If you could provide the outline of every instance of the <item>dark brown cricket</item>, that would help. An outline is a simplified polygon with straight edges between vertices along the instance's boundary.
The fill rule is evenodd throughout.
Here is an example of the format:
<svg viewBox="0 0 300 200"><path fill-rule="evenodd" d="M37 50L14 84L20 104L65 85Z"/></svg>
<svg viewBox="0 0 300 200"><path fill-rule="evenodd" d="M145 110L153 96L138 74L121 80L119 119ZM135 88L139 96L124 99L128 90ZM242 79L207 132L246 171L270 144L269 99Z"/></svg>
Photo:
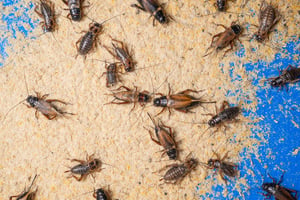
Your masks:
<svg viewBox="0 0 300 200"><path fill-rule="evenodd" d="M85 32L85 36L84 34L76 43L77 52L78 52L75 58L77 58L78 55L80 55L84 56L84 59L86 59L87 54L93 49L96 47L96 43L97 37L102 32L102 28L103 28L101 24L94 22L93 22L89 24L89 31L82 31Z"/></svg>
<svg viewBox="0 0 300 200"><path fill-rule="evenodd" d="M186 158L186 159L183 163L179 164L176 164L168 165L164 168L169 167L170 167L165 174L160 180L160 181L164 180L165 183L171 183L173 184L180 183L186 175L190 173L193 169L195 169L198 163L196 159L192 158Z"/></svg>
<svg viewBox="0 0 300 200"><path fill-rule="evenodd" d="M39 24L42 24L42 28L44 32L44 33L49 32L53 32L55 29L56 24L55 19L54 3L53 3L49 0L40 0L40 7L39 12L37 6L35 7L35 11L38 15L40 17L44 19L44 21Z"/></svg>
<svg viewBox="0 0 300 200"><path fill-rule="evenodd" d="M73 167L66 171L64 172L66 173L70 172L72 174L67 178L74 178L78 181L84 180L89 174L93 175L93 173L102 171L101 170L101 161L98 159L93 158L94 155L88 156L87 154L86 159L86 161L82 160L75 159L71 159L71 162L77 162L81 163ZM75 176L74 174L79 175L81 176L79 177Z"/></svg>
<svg viewBox="0 0 300 200"><path fill-rule="evenodd" d="M228 156L228 152L227 152L222 159L220 156L220 155L213 151L214 155L216 155L217 159L209 159L207 163L208 164L204 164L207 168L212 169L217 169L221 177L225 182L227 185L227 180L225 177L225 176L232 177L236 177L238 173L237 169L238 167L239 166L231 162L225 161L225 160Z"/></svg>
<svg viewBox="0 0 300 200"><path fill-rule="evenodd" d="M155 24L155 18L159 23L163 24L167 24L168 23L168 19L164 12L162 8L157 2L156 0L137 0L139 4L140 5L134 4L132 4L131 7L134 7L145 12L147 12L151 14L151 16L154 16L153 23L153 27Z"/></svg>
<svg viewBox="0 0 300 200"><path fill-rule="evenodd" d="M300 79L300 68L294 67L290 65L288 67L281 72L280 73L278 77L274 77L267 79L272 87L280 87L284 86L288 83L294 83L299 81Z"/></svg>
<svg viewBox="0 0 300 200"><path fill-rule="evenodd" d="M89 5L83 6L83 4L85 0L62 0L69 8L64 10L69 10L70 12L67 16L68 20L69 19L77 22L82 20L83 14L82 9L86 7L89 7Z"/></svg>
<svg viewBox="0 0 300 200"><path fill-rule="evenodd" d="M264 1L263 1L260 8L259 19L259 28L257 32L255 34L254 32L253 38L254 38L259 42L263 42L268 36L275 24L279 21L281 17L280 14L277 9L275 9L272 5L267 3Z"/></svg>
<svg viewBox="0 0 300 200"><path fill-rule="evenodd" d="M115 63L111 63L108 65L109 64L105 64L106 72L103 72L101 78L104 75L106 75L106 87L111 87L115 85L119 80L120 82L120 79L118 75L117 64Z"/></svg>
<svg viewBox="0 0 300 200"><path fill-rule="evenodd" d="M219 110L217 114L213 116L212 117L208 122L208 124L210 127L214 127L223 123L227 121L231 121L235 119L239 114L241 111L241 110L238 106L230 107L228 102L226 101L224 101L221 108ZM212 115L211 113L210 115Z"/></svg>
<svg viewBox="0 0 300 200"><path fill-rule="evenodd" d="M280 185L282 183L283 179L283 174L278 182L276 182L276 180L268 174L272 180L272 183L268 183L264 182L262 186L262 189L267 193L262 193L265 197L270 199L272 196L277 200L297 200L298 198L298 192L295 190L289 189L284 187ZM295 193L294 195L292 194Z"/></svg>

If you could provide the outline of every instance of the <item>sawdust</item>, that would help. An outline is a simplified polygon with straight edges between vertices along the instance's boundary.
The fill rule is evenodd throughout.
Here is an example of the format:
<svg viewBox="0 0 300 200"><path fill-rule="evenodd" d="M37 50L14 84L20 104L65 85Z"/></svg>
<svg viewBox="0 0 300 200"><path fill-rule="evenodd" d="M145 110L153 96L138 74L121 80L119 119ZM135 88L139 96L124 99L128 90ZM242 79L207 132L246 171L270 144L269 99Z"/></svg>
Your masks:
<svg viewBox="0 0 300 200"><path fill-rule="evenodd" d="M89 54L86 61L79 57L75 59L76 52L75 43L81 36L80 31L88 29L89 19L85 17L81 23L72 23L66 18L67 12L60 9L66 6L60 1L56 1L55 8L62 14L57 18L58 30L52 34L39 35L43 32L39 26L33 34L40 37L29 42L24 39L13 44L16 54L7 60L12 62L1 70L0 79L2 87L0 100L1 104L0 120L3 121L5 113L13 106L28 96L24 76L25 72L29 93L33 95L35 90L44 94L50 94L49 98L61 99L70 103L64 109L77 115L50 121L41 115L37 121L34 116L34 110L22 105L17 106L6 117L1 126L1 153L0 170L1 178L0 185L2 196L6 198L23 190L24 184L29 185L27 177L39 174L36 185L38 185L38 199L92 199L92 194L83 194L96 188L110 186L113 199L194 199L210 190L215 183L224 184L218 175L215 181L208 181L204 178L213 172L199 166L191 174L191 178L186 177L180 185L159 184L160 175L157 171L166 165L173 163L159 153L160 147L151 141L148 132L143 127L153 126L146 113L156 114L161 110L152 106L147 106L143 109L139 106L131 112L132 105L103 105L111 100L111 96L104 95L110 92L105 86L105 78L98 79L104 71L104 63L91 60L96 59L113 61L112 56L100 45L94 53ZM255 11L255 16L245 16L237 18L235 14L218 13L212 16L200 17L200 15L216 12L212 1L205 2L189 0L167 2L166 11L176 20L166 27L159 25L152 27L152 20L147 13L136 14L134 9L129 6L136 1L126 2L119 0L105 0L100 2L93 2L88 16L100 22L125 11L124 16L111 20L104 25L104 33L99 36L101 43L110 46L109 35L125 42L132 51L137 64L135 72L122 76L123 84L131 88L137 85L139 90L145 90L168 94L168 82L174 93L187 89L204 90L201 94L205 100L216 100L218 108L225 99L236 105L240 103L237 96L226 97L227 91L234 90L237 86L231 79L229 72L230 67L229 63L235 63L234 72L242 77L237 85L245 96L240 98L244 109L254 111L256 106L255 89L251 83L251 75L246 72L241 64L260 59L272 59L276 49L241 38L245 50L245 56L237 57L234 52L230 52L222 59L222 52L203 58L212 36L222 31L222 27L216 27L213 22L230 26L231 22L237 20L241 23L258 24L258 17L259 4L255 1L249 1L245 8L240 8L241 1L230 2L228 11L249 14ZM210 117L201 114L215 113L215 105L205 105L194 109L195 113L188 114L173 112L169 120L167 111L159 116L163 122L174 129L177 141L182 141L179 145L181 161L190 153L201 162L205 162L213 156L212 150L216 151L222 156L229 151L229 161L239 163L238 155L245 147L253 151L259 145L259 141L251 137L250 120L240 116L241 123L232 123L227 131L210 134L211 130L203 134L208 125L182 123L178 121L195 122L206 122ZM103 170L96 174L96 178L88 177L86 181L78 182L74 179L67 179L65 172L72 164L67 158L85 159L86 154L93 154L109 165L103 165ZM277 31L271 34L268 44L279 47L289 40L289 36L297 34L297 28L293 23L298 9L293 9L293 1L273 1L284 15L287 27L280 22L276 27ZM247 184L243 179L237 181L236 186ZM245 98L252 100L250 104L244 104ZM36 14L32 11L32 17L36 19ZM256 52L251 52L251 48L255 48ZM238 42L235 49L240 49ZM27 44L23 51L16 51L23 48ZM200 189L196 191L199 182Z"/></svg>

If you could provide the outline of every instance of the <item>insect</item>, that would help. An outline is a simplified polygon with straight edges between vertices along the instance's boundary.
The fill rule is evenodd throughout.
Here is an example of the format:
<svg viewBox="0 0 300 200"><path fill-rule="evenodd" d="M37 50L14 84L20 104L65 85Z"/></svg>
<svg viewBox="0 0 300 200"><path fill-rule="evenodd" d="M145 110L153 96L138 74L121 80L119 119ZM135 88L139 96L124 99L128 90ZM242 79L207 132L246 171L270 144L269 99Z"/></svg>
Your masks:
<svg viewBox="0 0 300 200"><path fill-rule="evenodd" d="M297 191L286 188L280 185L282 183L283 175L284 175L283 173L278 183L275 180L275 179L268 174L272 180L274 182L270 183L263 183L262 188L265 192L268 192L265 194L263 193L264 196L270 199L272 195L277 200L297 200L298 198L298 193ZM295 196L291 194L295 192Z"/></svg>
<svg viewBox="0 0 300 200"><path fill-rule="evenodd" d="M206 165L205 163L205 166L209 169L217 169L221 177L225 182L227 185L227 181L224 176L225 175L231 177L236 177L237 175L237 169L238 165L236 165L230 162L224 161L227 157L228 155L228 151L221 160L220 156L217 153L213 151L214 154L216 155L217 159L209 159Z"/></svg>
<svg viewBox="0 0 300 200"><path fill-rule="evenodd" d="M215 4L214 2L215 7L219 10L217 11L225 11L227 6L226 7L227 3L226 5L227 1L228 0L216 0Z"/></svg>
<svg viewBox="0 0 300 200"><path fill-rule="evenodd" d="M103 72L102 76L106 74L106 87L110 87L115 85L119 80L120 82L119 76L118 78L117 65L116 63L112 63L108 65L106 63L105 67L107 71L105 72Z"/></svg>
<svg viewBox="0 0 300 200"><path fill-rule="evenodd" d="M40 93L36 92L36 96L32 95L29 95L28 88L26 80L25 74L24 72L24 77L27 93L28 94L27 98L21 101L12 107L6 114L3 121L4 121L9 112L21 103L25 101L29 104L25 105L29 108L33 108L37 111L35 111L35 116L38 120L38 112L42 113L48 120L52 120L57 118L58 117L64 116L68 114L71 115L75 115L75 114L63 111L61 108L56 105L57 102L65 105L70 104L61 100L55 99L48 99L46 98L50 95L49 94L41 95Z"/></svg>
<svg viewBox="0 0 300 200"><path fill-rule="evenodd" d="M101 24L96 22L93 22L89 24L89 31L83 31L81 32L85 33L76 43L77 52L78 52L75 57L76 59L78 55L83 55L85 60L87 55L92 49L95 49L96 45L97 36L102 33L103 26L102 26L104 23L120 15L117 15L117 16L111 17L111 18L104 21ZM125 13L121 14L121 15L125 15L123 14Z"/></svg>
<svg viewBox="0 0 300 200"><path fill-rule="evenodd" d="M153 101L154 106L159 107L163 107L163 108L157 115L161 114L167 107L170 115L171 113L170 109L172 108L176 110L184 113L191 112L190 109L194 107L203 103L216 103L215 101L209 102L204 102L200 99L192 96L187 93L193 92L194 93L199 93L200 91L193 90L189 89L183 91L176 94L170 94L171 93L170 84L169 87L169 94L165 97L162 93L157 93L162 96L161 97L155 98Z"/></svg>
<svg viewBox="0 0 300 200"><path fill-rule="evenodd" d="M171 183L173 184L180 183L186 175L192 171L196 167L198 163L196 159L190 158L191 159L186 158L186 159L183 163L179 164L174 164L168 165L162 169L169 167L171 167L160 180L160 181L164 180L165 183ZM162 170L161 168L160 172Z"/></svg>
<svg viewBox="0 0 300 200"><path fill-rule="evenodd" d="M216 0L216 3L215 1L214 6L219 10L217 11L224 12L225 12L227 8L227 4L228 0ZM243 0L245 1L242 6L243 7L246 5L248 0Z"/></svg>
<svg viewBox="0 0 300 200"><path fill-rule="evenodd" d="M197 15L201 17L202 17L218 14L220 12L225 13L225 12L227 13L239 15L249 15L246 13L242 13L230 12L226 11L228 7L228 1L230 0L215 0L213 6L214 4L214 6L217 10L217 12L201 15ZM242 2L241 8L245 7L245 4L246 6L248 0L243 0L244 2L243 4ZM232 0L230 1L234 1L236 0Z"/></svg>
<svg viewBox="0 0 300 200"><path fill-rule="evenodd" d="M81 163L71 168L70 169L70 170L65 171L65 173L70 172L71 172L71 174L68 178L74 177L72 178L74 178L78 181L84 180L88 175L96 172L100 172L101 170L101 162L99 159L95 159L94 160L93 155L89 156L87 154L86 159L86 161L82 160L75 159L71 159L71 162L75 162L74 161ZM80 175L80 177L75 176L74 174Z"/></svg>
<svg viewBox="0 0 300 200"><path fill-rule="evenodd" d="M34 182L37 176L36 174L31 184L27 190L26 187L22 193L18 195L12 196L9 197L9 200L12 200L14 198L17 200L25 199L26 196L26 200L34 200L36 196L36 194L38 189L34 190L36 191L31 192L31 189Z"/></svg>
<svg viewBox="0 0 300 200"><path fill-rule="evenodd" d="M68 19L75 21L80 21L82 18L82 8L87 7L89 7L89 5L85 6L82 6L82 5L85 0L62 0L69 8L70 9L66 9L64 10L69 10L70 12L67 16Z"/></svg>
<svg viewBox="0 0 300 200"><path fill-rule="evenodd" d="M38 93L36 91L36 96L29 95L26 100L29 105L27 105L28 108L32 108L36 109L35 115L37 119L38 117L38 112L41 112L48 120L52 120L58 117L59 116L63 116L67 114L74 115L73 113L66 112L62 110L53 103L57 102L61 103L65 105L69 104L65 102L57 99L46 99L49 95L50 94L46 94L42 96Z"/></svg>
<svg viewBox="0 0 300 200"><path fill-rule="evenodd" d="M226 30L213 36L210 47L206 50L206 52L211 48L213 47L216 48L216 51L222 50L223 49L230 45L231 47L231 48L226 50L223 55L224 57L226 54L226 53L233 49L233 43L236 38L241 44L241 42L239 39L239 37L242 32L242 27L234 22L232 22L230 27L227 27L221 24L216 24L217 26L221 26ZM212 53L213 51L210 52L203 56L204 57ZM216 37L217 39L218 40L214 41Z"/></svg>
<svg viewBox="0 0 300 200"><path fill-rule="evenodd" d="M140 92L137 91L137 87L135 87L135 90L129 89L128 87L124 86L120 86L119 88L113 91L111 95L115 98L110 102L105 104L125 104L134 103L134 105L132 109L131 109L132 111L135 107L135 104L138 103L142 106L143 106L151 100L151 96L150 96L148 91L144 91ZM122 88L126 89L122 91L121 90ZM117 102L114 101L118 100L117 101Z"/></svg>
<svg viewBox="0 0 300 200"><path fill-rule="evenodd" d="M51 1L47 0L40 0L40 10L39 12L36 5L35 10L35 11L40 17L44 19L44 22L41 22L44 33L49 32L50 32L54 31L56 23L55 20L54 5Z"/></svg>
<svg viewBox="0 0 300 200"><path fill-rule="evenodd" d="M171 128L165 125L160 121L157 122L159 123L155 123L154 119L151 117L149 113L147 113L149 117L153 123L155 127L155 132L157 140L154 139L150 130L149 131L150 136L153 142L157 143L157 144L162 146L164 149L164 154L166 153L171 160L175 160L177 157L177 151L173 133ZM167 128L169 131L169 132L165 129Z"/></svg>
<svg viewBox="0 0 300 200"><path fill-rule="evenodd" d="M80 55L84 56L84 59L86 59L86 55L90 52L90 50L96 47L96 44L97 36L101 33L102 29L102 25L98 23L94 22L93 22L89 24L89 31L82 31L85 32L85 35L80 38L76 43L77 52L78 52L75 58L77 58L78 55ZM79 43L79 47L78 45Z"/></svg>
<svg viewBox="0 0 300 200"><path fill-rule="evenodd" d="M121 62L124 67L125 71L130 72L134 70L134 63L126 45L122 42L118 40L114 39L111 39L114 41L120 44L121 46L121 48L116 45L117 44L112 43L113 49L115 52L115 53L109 48L106 46L103 47L110 53L110 54Z"/></svg>
<svg viewBox="0 0 300 200"><path fill-rule="evenodd" d="M262 42L264 40L268 37L268 33L271 32L271 28L279 21L281 17L279 13L276 9L271 6L273 5L268 4L264 1L263 1L260 8L259 19L259 28L257 32L255 34L254 32L253 38L255 38L258 42Z"/></svg>
<svg viewBox="0 0 300 200"><path fill-rule="evenodd" d="M163 24L167 24L168 22L168 20L162 9L162 7L157 4L156 0L138 0L138 3L141 5L133 4L132 3L131 7L134 7L145 12L148 12L152 15L150 16L154 16L153 23L153 27L155 24L155 19L160 22L159 23Z"/></svg>
<svg viewBox="0 0 300 200"><path fill-rule="evenodd" d="M109 200L109 198L105 191L101 188L100 188L95 191L94 192L93 197L97 199L95 200Z"/></svg>
<svg viewBox="0 0 300 200"><path fill-rule="evenodd" d="M266 80L270 80L270 82L269 82L272 87L281 87L285 85L287 83L294 83L300 80L300 68L294 67L290 65L285 69L284 69L282 73L277 77L273 77Z"/></svg>
<svg viewBox="0 0 300 200"><path fill-rule="evenodd" d="M207 124L210 126L203 132L206 132L209 128L218 127L216 128L218 129L213 132L217 132L221 124L222 125L225 127L225 132L227 128L227 127L225 124L225 122L230 123L228 122L239 121L236 118L239 114L241 111L240 107L236 106L234 107L230 107L228 102L226 101L224 101L220 109L219 108L219 112L217 108L216 107L217 113L216 115L210 113L208 114L203 114L206 115L210 115L213 117L207 122L200 122L194 123L196 122L192 122L178 121L180 122L192 124Z"/></svg>
<svg viewBox="0 0 300 200"><path fill-rule="evenodd" d="M214 116L208 121L208 125L211 127L214 127L220 124L226 122L224 121L234 120L238 115L241 111L239 107L238 106L232 107L230 107L228 102L226 101L224 101L219 113L218 113Z"/></svg>

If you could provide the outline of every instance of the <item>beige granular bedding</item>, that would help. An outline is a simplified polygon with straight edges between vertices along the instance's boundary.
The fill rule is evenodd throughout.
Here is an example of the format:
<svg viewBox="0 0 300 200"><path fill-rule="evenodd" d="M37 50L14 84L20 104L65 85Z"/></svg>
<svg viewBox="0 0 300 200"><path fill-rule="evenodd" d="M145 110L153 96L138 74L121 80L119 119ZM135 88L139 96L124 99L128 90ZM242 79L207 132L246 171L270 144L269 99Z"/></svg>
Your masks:
<svg viewBox="0 0 300 200"><path fill-rule="evenodd" d="M60 1L55 1L56 13L61 13L57 20L58 29L53 35L49 34L42 35L28 44L28 40L21 39L15 42L14 51L8 60L9 64L2 69L0 75L1 94L0 99L1 140L0 153L0 199L7 199L11 195L19 194L29 183L28 176L39 175L35 184L38 188L37 199L47 200L58 199L93 199L92 193L81 195L98 187L110 188L113 199L197 199L197 196L211 190L212 180L205 181L205 177L212 172L198 166L191 174L191 178L186 177L180 185L160 184L159 180L162 174L156 171L173 162L166 157L161 158L161 147L151 141L147 129L153 126L147 115L147 111L153 116L161 110L149 105L142 109L137 103L136 108L131 112L132 105L103 105L113 99L105 85L105 78L98 78L105 71L103 63L91 59L99 59L113 62L113 57L100 45L96 51L88 55L85 62L81 56L75 59L76 52L75 43L81 36L80 31L88 29L89 19L85 17L81 23L72 23L66 18L67 12L60 9L67 7ZM88 16L99 22L124 12L124 16L114 19L104 24L104 33L99 36L102 44L111 45L108 35L125 42L137 63L135 72L121 75L124 86L168 94L168 82L173 93L188 89L205 90L197 96L203 96L204 100L216 100L218 108L224 100L237 105L237 96L225 98L226 91L236 88L229 75L229 61L235 63L234 73L242 77L239 86L249 99L253 100L253 104L242 104L243 108L254 110L256 105L255 89L241 64L259 59L272 59L276 50L266 46L260 45L253 41L249 44L247 36L241 38L246 50L246 57L240 58L231 51L222 59L223 52L203 57L213 35L223 31L222 27L217 27L213 22L228 26L237 19L235 14L220 13L204 17L199 15L215 12L212 1L197 1L193 0L167 1L166 11L176 20L165 27L158 24L154 27L148 13L141 12L138 16L130 5L136 1L105 0L91 1L92 6ZM203 134L208 125L186 124L177 121L198 122L208 121L209 117L201 114L215 113L215 105L204 105L204 108L198 107L194 109L195 113L186 114L174 111L169 120L168 111L158 116L165 124L173 128L180 151L180 159L184 160L186 155L190 153L200 161L205 162L213 156L213 149L222 156L228 151L230 161L238 163L240 159L237 155L246 147L255 152L253 145L259 142L250 138L250 119L239 117L244 122L231 124L225 135L221 130L211 135L212 129ZM4 116L10 108L28 96L24 76L24 70L30 95L37 91L43 94L50 94L49 98L56 98L71 103L63 108L77 115L50 121L40 114L38 120L34 116L35 109L28 109L23 103L11 111L4 120ZM278 6L284 18L276 27L281 34L271 34L270 43L280 47L294 35L298 34L296 25L297 0L289 1L271 1ZM74 179L68 179L64 171L77 163L70 163L69 158L85 159L86 154L93 154L104 162L102 172L95 174L95 180L90 176L84 181L78 182ZM233 12L250 14L250 7L257 12L255 17L246 16L237 18L240 23L258 24L257 16L259 8L257 1L249 1L245 8L240 8L242 1L230 2L228 11ZM245 180L238 179L235 186L247 185ZM33 34L40 35L42 31L39 26ZM202 182L200 191L196 192L195 186ZM237 143L228 142L235 134ZM255 54L249 50L253 47L259 48ZM216 176L220 184L224 184L219 176ZM255 32L254 28L245 34ZM218 64L224 63L223 69ZM241 46L237 43L235 50ZM34 19L36 14L32 12Z"/></svg>

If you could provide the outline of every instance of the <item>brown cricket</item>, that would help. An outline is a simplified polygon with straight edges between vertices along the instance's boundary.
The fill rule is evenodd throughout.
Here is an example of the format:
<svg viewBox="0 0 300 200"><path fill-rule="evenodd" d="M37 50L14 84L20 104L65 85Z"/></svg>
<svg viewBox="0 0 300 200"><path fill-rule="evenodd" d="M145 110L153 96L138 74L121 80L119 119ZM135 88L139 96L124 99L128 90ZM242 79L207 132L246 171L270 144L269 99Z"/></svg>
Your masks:
<svg viewBox="0 0 300 200"><path fill-rule="evenodd" d="M124 67L125 71L130 72L134 70L134 66L135 64L132 58L131 53L129 53L129 51L126 45L121 41L112 38L111 37L112 41L116 42L122 46L120 47L116 45L117 44L112 43L113 49L112 51L109 47L105 46L104 47L113 57L120 61Z"/></svg>
<svg viewBox="0 0 300 200"><path fill-rule="evenodd" d="M221 177L225 182L227 185L227 180L224 175L228 176L229 177L236 177L238 173L237 169L238 165L234 164L235 163L225 161L225 160L228 156L228 152L225 154L223 158L221 158L214 150L213 152L215 156L216 154L217 159L209 159L207 163L208 164L201 163L203 164L209 169L217 169Z"/></svg>
<svg viewBox="0 0 300 200"><path fill-rule="evenodd" d="M226 30L213 36L210 47L206 50L206 52L211 48L215 48L215 49L217 52L229 46L230 44L230 48L225 51L223 55L223 58L226 54L226 53L233 49L233 44L236 39L241 43L241 42L239 39L240 34L241 34L243 29L242 28L240 25L236 24L236 22L232 22L230 27L227 27L221 24L216 24L217 26L221 26ZM204 55L203 57L204 57L212 53L214 51L211 51L211 52ZM217 40L214 39L217 38Z"/></svg>
<svg viewBox="0 0 300 200"><path fill-rule="evenodd" d="M133 103L134 105L132 109L131 109L132 111L135 107L136 103L138 103L142 106L143 106L151 100L151 96L150 96L148 91L144 91L140 92L137 91L137 87L135 87L135 90L129 89L129 88L125 86L121 86L115 90L113 90L111 95L115 98L110 102L106 103L107 104L128 104ZM124 91L121 90L122 88L126 90Z"/></svg>
<svg viewBox="0 0 300 200"><path fill-rule="evenodd" d="M7 115L15 108L20 104L25 101L29 104L24 104L29 108L33 108L37 111L35 112L35 116L38 120L38 114L39 112L43 114L48 120L52 120L57 118L58 117L66 116L67 114L71 115L75 115L75 114L63 111L63 109L56 105L56 103L60 103L65 105L70 104L61 100L55 99L48 99L46 98L50 95L49 94L41 95L40 93L36 92L36 96L32 95L29 95L28 85L27 84L25 74L25 70L24 72L24 76L25 84L27 92L28 95L26 99L24 99L9 109L7 113L6 113L4 117L4 121Z"/></svg>
<svg viewBox="0 0 300 200"><path fill-rule="evenodd" d="M165 125L160 121L159 121L156 123L149 113L147 113L149 117L153 123L155 127L155 132L157 140L154 139L152 135L152 133L149 129L150 138L151 136L152 141L161 146L164 148L162 156L166 153L171 160L173 160L177 159L177 152L176 143L174 139L174 135L171 128ZM166 128L169 130L168 132L166 129Z"/></svg>
<svg viewBox="0 0 300 200"><path fill-rule="evenodd" d="M31 191L32 186L37 176L36 174L31 184L28 189L25 188L23 192L21 194L12 196L9 197L9 200L12 200L14 198L17 200L25 199L28 200L35 200L36 194L38 189L37 187L35 191Z"/></svg>
<svg viewBox="0 0 300 200"><path fill-rule="evenodd" d="M198 91L189 89L182 91L176 94L170 94L171 93L170 84L169 87L169 93L166 97L160 93L157 94L162 96L158 98L155 98L153 101L154 106L159 107L163 107L163 108L157 115L161 114L166 108L170 111L168 112L171 113L170 109L172 108L178 111L186 113L191 112L190 109L191 109L196 106L200 105L204 103L216 103L215 101L209 102L205 102L201 100L203 99L192 97L194 96L189 95L190 92L197 93L198 93L203 90Z"/></svg>
<svg viewBox="0 0 300 200"><path fill-rule="evenodd" d="M56 105L53 103L58 102L65 105L69 104L61 100L55 99L46 99L49 95L50 94L46 94L42 96L38 93L36 91L36 96L29 95L26 100L29 104L30 105L27 105L28 108L32 108L36 109L35 115L37 119L38 117L38 112L41 112L48 120L52 120L58 117L59 116L65 116L66 114L73 115L75 114L67 112L64 111Z"/></svg>

